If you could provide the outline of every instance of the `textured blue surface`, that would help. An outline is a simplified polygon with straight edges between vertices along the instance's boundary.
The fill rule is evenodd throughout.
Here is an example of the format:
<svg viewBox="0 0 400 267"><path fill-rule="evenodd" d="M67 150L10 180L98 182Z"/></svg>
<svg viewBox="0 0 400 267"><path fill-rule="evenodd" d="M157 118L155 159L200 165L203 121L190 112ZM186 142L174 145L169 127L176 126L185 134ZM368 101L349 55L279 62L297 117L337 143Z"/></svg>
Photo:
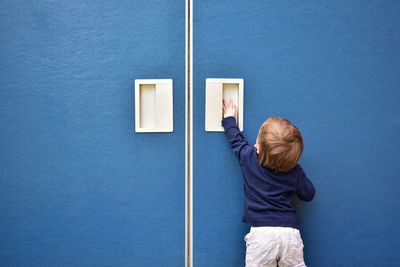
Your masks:
<svg viewBox="0 0 400 267"><path fill-rule="evenodd" d="M248 228L241 223L242 207L242 187L239 167L222 134L204 132L205 78L245 78L245 96L244 133L254 143L259 125L270 115L283 116L294 122L302 131L305 143L305 150L301 163L316 186L317 192L315 200L309 204L299 203L299 214L305 246L306 263L311 267L398 266L399 260L400 220L399 173L400 143L398 138L400 131L400 48L400 1L280 1L194 1L194 78L195 104L194 227L195 267L244 266L245 247L243 237Z"/></svg>
<svg viewBox="0 0 400 267"><path fill-rule="evenodd" d="M184 115L184 111L185 6L183 1L1 1L0 6L0 249L0 266L184 266ZM174 79L174 93L175 125L173 134L134 134L134 79L169 78Z"/></svg>
<svg viewBox="0 0 400 267"><path fill-rule="evenodd" d="M184 1L145 1L87 2L74 1L0 1L0 266L184 266ZM194 50L195 133L194 162L194 262L196 267L243 266L245 246L242 239L248 228L240 222L242 213L242 188L239 168L222 134L204 132L204 79L214 77L245 78L245 134L254 142L259 125L270 115L280 115L293 121L304 132L305 148L302 164L317 188L317 198L310 204L299 204L306 259L309 267L397 266L400 235L399 197L400 119L399 94L400 72L400 4L396 1L195 1ZM170 134L134 134L133 79L171 77L174 81L174 132Z"/></svg>

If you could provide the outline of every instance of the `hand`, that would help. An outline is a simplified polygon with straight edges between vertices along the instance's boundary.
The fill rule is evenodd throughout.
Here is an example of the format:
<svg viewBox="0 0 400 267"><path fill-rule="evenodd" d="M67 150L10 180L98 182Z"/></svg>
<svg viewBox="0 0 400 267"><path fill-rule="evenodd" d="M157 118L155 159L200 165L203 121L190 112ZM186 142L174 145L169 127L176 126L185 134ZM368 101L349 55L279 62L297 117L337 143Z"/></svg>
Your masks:
<svg viewBox="0 0 400 267"><path fill-rule="evenodd" d="M223 100L223 118L225 118L231 116L235 117L236 119L237 113L237 109L236 105L234 105L232 100L227 101Z"/></svg>

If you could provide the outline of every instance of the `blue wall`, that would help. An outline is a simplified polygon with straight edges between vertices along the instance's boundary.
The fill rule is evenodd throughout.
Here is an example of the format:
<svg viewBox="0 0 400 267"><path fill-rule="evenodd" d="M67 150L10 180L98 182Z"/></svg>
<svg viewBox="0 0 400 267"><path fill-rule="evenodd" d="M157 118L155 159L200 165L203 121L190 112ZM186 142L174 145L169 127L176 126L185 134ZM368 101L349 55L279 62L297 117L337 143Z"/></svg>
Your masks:
<svg viewBox="0 0 400 267"><path fill-rule="evenodd" d="M184 114L180 111L184 109L185 4L181 1L72 1L0 1L0 8L0 237L0 266L184 266ZM172 134L134 134L134 78L173 78L174 84L175 129Z"/></svg>
<svg viewBox="0 0 400 267"><path fill-rule="evenodd" d="M243 237L249 228L241 223L242 207L242 188L240 170L223 134L204 132L205 78L245 78L245 95L244 134L254 143L259 125L270 115L283 116L294 122L301 130L305 141L305 150L301 163L317 188L316 198L309 204L299 203L299 215L305 247L306 262L310 267L375 266L398 266L399 259L400 221L399 173L400 143L398 138L400 131L400 49L400 1L195 1L194 13L195 115L195 201L195 266L243 266L245 249Z"/></svg>
<svg viewBox="0 0 400 267"><path fill-rule="evenodd" d="M0 266L184 266L184 111L185 9L183 1L133 1L99 2L67 1L0 1ZM399 92L400 74L400 4L396 1L274 1L194 1L194 8L194 161L194 262L196 267L243 266L245 249L243 238L249 227L241 223L242 207L242 187L240 170L222 134L204 132L204 95L205 79L215 77L245 78L245 134L254 142L260 123L270 115L283 116L294 122L303 131L305 151L301 162L317 189L316 199L310 204L299 203L299 213L308 267L397 266L400 235L399 195L400 121ZM174 82L174 132L169 134L134 134L134 78L172 78Z"/></svg>

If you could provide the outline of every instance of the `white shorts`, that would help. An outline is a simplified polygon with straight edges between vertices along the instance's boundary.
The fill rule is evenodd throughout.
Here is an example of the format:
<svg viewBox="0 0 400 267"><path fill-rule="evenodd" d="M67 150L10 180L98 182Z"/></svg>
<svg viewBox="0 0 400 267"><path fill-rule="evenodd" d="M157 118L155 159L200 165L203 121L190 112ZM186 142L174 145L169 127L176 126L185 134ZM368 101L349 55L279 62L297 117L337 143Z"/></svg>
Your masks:
<svg viewBox="0 0 400 267"><path fill-rule="evenodd" d="M250 232L245 236L246 246L246 267L306 267L303 255L303 242L301 238L299 230L288 227L251 227Z"/></svg>

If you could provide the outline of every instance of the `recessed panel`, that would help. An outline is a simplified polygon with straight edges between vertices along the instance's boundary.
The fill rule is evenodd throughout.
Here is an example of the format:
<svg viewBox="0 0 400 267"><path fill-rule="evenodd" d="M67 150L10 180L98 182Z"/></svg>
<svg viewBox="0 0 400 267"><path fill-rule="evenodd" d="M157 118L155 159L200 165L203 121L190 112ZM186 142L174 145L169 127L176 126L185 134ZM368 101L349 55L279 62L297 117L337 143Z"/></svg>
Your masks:
<svg viewBox="0 0 400 267"><path fill-rule="evenodd" d="M155 128L156 124L156 85L154 84L141 84L140 87L140 123L139 121L140 128Z"/></svg>
<svg viewBox="0 0 400 267"><path fill-rule="evenodd" d="M144 132L148 133L153 132L173 132L173 83L171 79L156 79L154 80L146 79L144 80L135 80L135 132Z"/></svg>
<svg viewBox="0 0 400 267"><path fill-rule="evenodd" d="M221 122L223 117L222 104L223 100L227 101L232 100L234 104L237 108L237 115L236 119L240 130L243 130L243 79L224 79L210 78L206 80L206 87L205 120L205 130L208 131L220 132L224 131Z"/></svg>

